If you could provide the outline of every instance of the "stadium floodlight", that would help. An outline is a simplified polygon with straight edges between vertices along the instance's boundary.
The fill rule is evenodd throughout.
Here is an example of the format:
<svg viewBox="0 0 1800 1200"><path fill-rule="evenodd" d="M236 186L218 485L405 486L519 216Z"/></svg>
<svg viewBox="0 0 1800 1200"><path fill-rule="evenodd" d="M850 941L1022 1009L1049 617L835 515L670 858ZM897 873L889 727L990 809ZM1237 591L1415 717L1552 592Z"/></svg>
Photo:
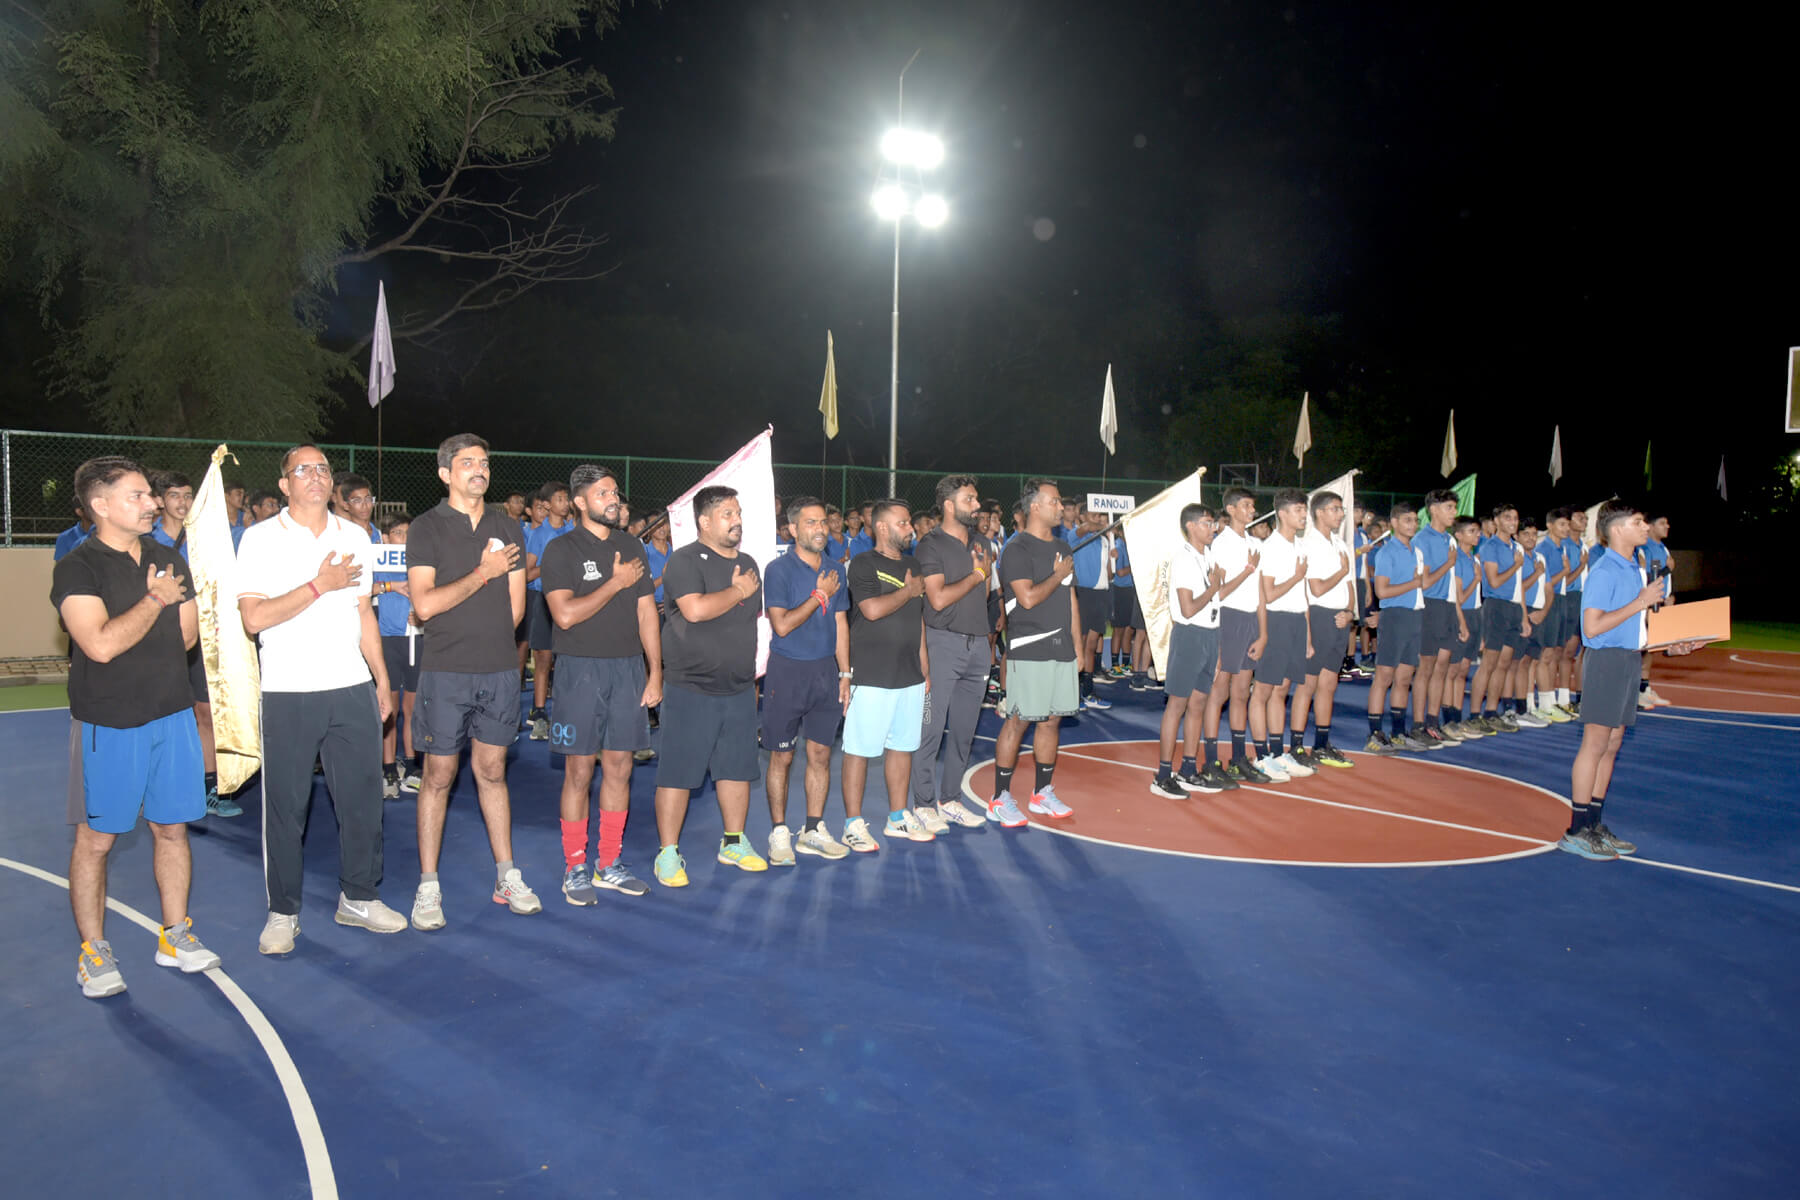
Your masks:
<svg viewBox="0 0 1800 1200"><path fill-rule="evenodd" d="M926 228L936 228L942 225L948 217L948 206L944 196L933 193L922 196L913 207L913 216L920 225Z"/></svg>
<svg viewBox="0 0 1800 1200"><path fill-rule="evenodd" d="M898 221L905 216L911 207L911 200L905 189L896 184L887 184L877 188L872 197L872 205L877 215L884 221Z"/></svg>
<svg viewBox="0 0 1800 1200"><path fill-rule="evenodd" d="M897 166L913 168L921 171L934 169L941 165L946 154L942 140L932 134L896 127L882 136L880 147L883 157Z"/></svg>

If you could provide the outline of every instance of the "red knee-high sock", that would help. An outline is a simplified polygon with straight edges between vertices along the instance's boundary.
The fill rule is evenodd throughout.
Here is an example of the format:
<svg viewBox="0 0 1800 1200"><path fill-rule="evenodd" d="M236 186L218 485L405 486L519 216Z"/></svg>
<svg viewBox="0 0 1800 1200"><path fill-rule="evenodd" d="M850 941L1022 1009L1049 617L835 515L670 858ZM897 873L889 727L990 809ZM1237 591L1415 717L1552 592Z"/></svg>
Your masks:
<svg viewBox="0 0 1800 1200"><path fill-rule="evenodd" d="M562 843L566 866L571 867L582 864L585 860L586 834L586 821L578 821L560 820Z"/></svg>
<svg viewBox="0 0 1800 1200"><path fill-rule="evenodd" d="M601 868L609 867L618 861L621 851L623 831L626 823L627 813L602 810L599 815L599 834L596 861Z"/></svg>

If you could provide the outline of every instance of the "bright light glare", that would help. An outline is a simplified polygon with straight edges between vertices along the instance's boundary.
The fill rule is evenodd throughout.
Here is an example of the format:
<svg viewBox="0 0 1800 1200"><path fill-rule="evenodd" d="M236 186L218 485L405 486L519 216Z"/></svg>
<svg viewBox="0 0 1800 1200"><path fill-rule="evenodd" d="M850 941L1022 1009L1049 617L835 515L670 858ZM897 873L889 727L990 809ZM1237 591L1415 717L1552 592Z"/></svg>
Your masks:
<svg viewBox="0 0 1800 1200"><path fill-rule="evenodd" d="M884 157L895 164L925 170L934 169L944 161L945 153L942 141L933 135L904 129L892 129L881 138L880 148Z"/></svg>
<svg viewBox="0 0 1800 1200"><path fill-rule="evenodd" d="M884 221L896 221L905 216L910 206L910 200L904 189L896 185L889 184L878 188L872 196L872 204L877 215Z"/></svg>
<svg viewBox="0 0 1800 1200"><path fill-rule="evenodd" d="M943 224L948 216L948 206L944 197L936 194L927 194L920 199L914 209L915 220L922 226L928 228L935 228Z"/></svg>

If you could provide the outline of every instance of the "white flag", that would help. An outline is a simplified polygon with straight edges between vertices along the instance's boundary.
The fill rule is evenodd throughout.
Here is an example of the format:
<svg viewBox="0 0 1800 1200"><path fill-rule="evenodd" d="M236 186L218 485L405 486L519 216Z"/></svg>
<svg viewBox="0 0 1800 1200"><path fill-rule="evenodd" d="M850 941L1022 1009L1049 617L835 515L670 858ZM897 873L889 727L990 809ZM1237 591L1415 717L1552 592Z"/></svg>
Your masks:
<svg viewBox="0 0 1800 1200"><path fill-rule="evenodd" d="M1717 481L1717 489L1722 500L1727 500L1727 487L1724 455L1722 455L1720 463Z"/></svg>
<svg viewBox="0 0 1800 1200"><path fill-rule="evenodd" d="M368 376L368 395L370 407L374 407L393 390L396 371L391 329L385 299L385 286L378 281L378 300Z"/></svg>
<svg viewBox="0 0 1800 1200"><path fill-rule="evenodd" d="M1440 469L1442 476L1447 477L1456 469L1457 461L1457 456L1454 427L1454 409L1450 413L1441 460Z"/></svg>
<svg viewBox="0 0 1800 1200"><path fill-rule="evenodd" d="M1563 471L1562 455L1560 443L1560 425L1556 425L1553 435L1553 443L1548 470L1552 479L1553 485L1560 481Z"/></svg>
<svg viewBox="0 0 1800 1200"><path fill-rule="evenodd" d="M246 633L238 610L238 559L230 528L231 515L225 502L222 460L232 456L224 443L213 451L211 463L185 521L188 560L198 618L198 649L204 664L210 698L219 788L227 795L244 786L261 768L261 699L259 663L255 641Z"/></svg>
<svg viewBox="0 0 1800 1200"><path fill-rule="evenodd" d="M733 488L738 494L743 523L743 535L739 548L740 556L748 554L761 578L779 553L773 481L770 426L668 506L672 550L698 540L698 526L693 504L694 495L703 488L717 485ZM761 675L766 670L771 632L766 615L758 620L757 674Z"/></svg>
<svg viewBox="0 0 1800 1200"><path fill-rule="evenodd" d="M1354 478L1361 471L1354 469L1312 490L1308 495L1307 520L1310 528L1313 499L1321 492L1332 492L1343 500L1344 517L1336 534L1331 536L1331 541L1352 558L1352 582L1355 576L1354 531L1355 489Z"/></svg>
<svg viewBox="0 0 1800 1200"><path fill-rule="evenodd" d="M1100 438L1109 454L1116 454L1115 443L1118 427L1114 389L1110 364L1108 365L1104 390L1103 405L1099 428Z"/></svg>
<svg viewBox="0 0 1800 1200"><path fill-rule="evenodd" d="M1129 547L1134 585L1143 613L1157 678L1166 676L1173 621L1169 610L1168 585L1171 563L1183 540L1179 516L1184 505L1201 502L1201 479L1206 469L1201 468L1130 512L1124 517L1123 532Z"/></svg>
<svg viewBox="0 0 1800 1200"><path fill-rule="evenodd" d="M1303 393L1303 403L1295 438L1293 450L1299 466L1303 468L1305 454L1313 445L1309 417L1309 393Z"/></svg>

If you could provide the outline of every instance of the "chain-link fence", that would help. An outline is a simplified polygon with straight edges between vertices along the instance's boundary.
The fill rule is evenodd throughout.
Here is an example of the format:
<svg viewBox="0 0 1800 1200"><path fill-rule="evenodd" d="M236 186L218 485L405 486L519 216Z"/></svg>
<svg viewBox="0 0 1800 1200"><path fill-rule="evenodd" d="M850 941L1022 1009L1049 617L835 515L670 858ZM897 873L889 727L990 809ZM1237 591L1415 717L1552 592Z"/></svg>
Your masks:
<svg viewBox="0 0 1800 1200"><path fill-rule="evenodd" d="M47 545L74 522L73 474L81 463L98 455L123 454L151 470L172 470L187 474L197 487L207 469L217 440L0 430L0 460L4 469L4 540L6 545ZM583 462L602 462L619 474L622 490L636 513L648 513L683 494L718 464L707 460L495 450L489 500L500 501L511 489L530 493L547 481L567 479L572 467ZM321 444L334 469L354 471L368 478L384 511L419 513L438 503L443 494L433 448ZM774 481L778 498L813 495L846 510L887 493L889 472L882 467L775 464ZM237 463L225 462L225 478L254 490L275 490L284 443L228 442ZM1065 496L1097 492L1128 494L1141 503L1167 487L1169 481L1062 475L1055 478ZM916 509L930 509L941 472L898 471L894 490ZM981 494L1009 511L1029 475L967 470L979 480ZM1378 512L1386 512L1393 495L1358 491L1359 499ZM1209 481L1202 486L1205 502L1220 503L1223 486ZM1266 508L1276 489L1256 487L1260 508Z"/></svg>

